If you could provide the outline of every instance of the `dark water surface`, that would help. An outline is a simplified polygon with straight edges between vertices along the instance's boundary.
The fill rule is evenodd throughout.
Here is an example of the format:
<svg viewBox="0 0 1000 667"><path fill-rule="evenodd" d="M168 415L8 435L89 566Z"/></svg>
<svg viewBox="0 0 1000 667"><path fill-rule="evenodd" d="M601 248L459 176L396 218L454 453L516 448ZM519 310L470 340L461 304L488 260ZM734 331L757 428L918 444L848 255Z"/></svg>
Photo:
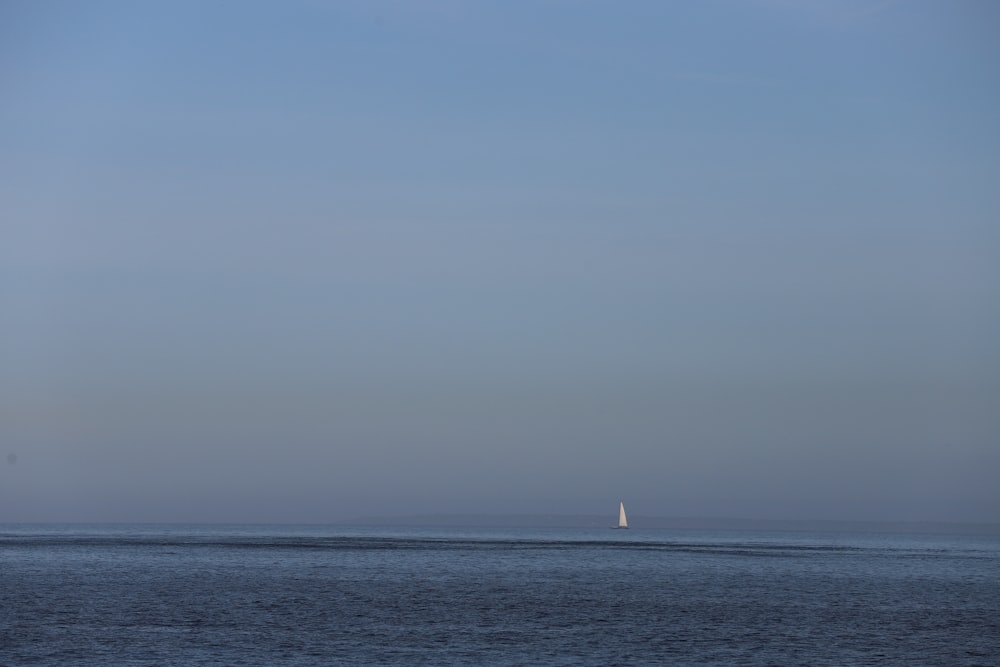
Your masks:
<svg viewBox="0 0 1000 667"><path fill-rule="evenodd" d="M994 536L840 534L511 529L372 529L329 527L0 526L0 665L236 665L820 665L1000 665L1000 539Z"/></svg>

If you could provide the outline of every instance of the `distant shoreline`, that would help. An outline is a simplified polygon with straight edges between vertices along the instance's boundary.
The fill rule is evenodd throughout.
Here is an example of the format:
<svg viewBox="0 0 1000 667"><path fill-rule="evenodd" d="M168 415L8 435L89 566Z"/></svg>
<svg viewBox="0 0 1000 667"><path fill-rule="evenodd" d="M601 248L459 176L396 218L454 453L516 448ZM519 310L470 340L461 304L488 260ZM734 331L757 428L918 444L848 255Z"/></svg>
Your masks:
<svg viewBox="0 0 1000 667"><path fill-rule="evenodd" d="M637 529L726 530L738 530L806 532L935 533L948 534L1000 534L1000 523L929 521L863 521L841 520L802 520L674 517L648 517L630 516L630 526ZM385 517L370 517L335 522L335 525L368 526L433 526L572 528L598 528L611 526L614 519L604 515L450 514L425 514Z"/></svg>

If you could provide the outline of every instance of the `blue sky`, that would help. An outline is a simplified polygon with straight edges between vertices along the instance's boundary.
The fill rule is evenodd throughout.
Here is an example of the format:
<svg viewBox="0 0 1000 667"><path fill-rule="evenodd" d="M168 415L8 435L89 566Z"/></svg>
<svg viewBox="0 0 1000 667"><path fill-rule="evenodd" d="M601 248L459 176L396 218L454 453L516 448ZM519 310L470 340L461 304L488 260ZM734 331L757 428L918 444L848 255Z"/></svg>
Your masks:
<svg viewBox="0 0 1000 667"><path fill-rule="evenodd" d="M462 2L6 2L0 11L0 451L17 458L0 467L0 520L318 521L413 512L612 512L622 496L636 515L1000 521L1000 188L1000 10L991 2Z"/></svg>

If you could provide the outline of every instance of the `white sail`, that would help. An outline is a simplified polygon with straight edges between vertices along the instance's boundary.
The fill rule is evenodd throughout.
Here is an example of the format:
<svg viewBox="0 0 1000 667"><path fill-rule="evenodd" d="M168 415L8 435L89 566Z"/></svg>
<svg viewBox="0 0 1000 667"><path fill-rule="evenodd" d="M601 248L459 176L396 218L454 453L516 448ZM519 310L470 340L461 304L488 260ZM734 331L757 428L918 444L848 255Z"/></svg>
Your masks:
<svg viewBox="0 0 1000 667"><path fill-rule="evenodd" d="M628 528L626 513L625 511L623 502L620 502L619 515L618 524L617 528Z"/></svg>

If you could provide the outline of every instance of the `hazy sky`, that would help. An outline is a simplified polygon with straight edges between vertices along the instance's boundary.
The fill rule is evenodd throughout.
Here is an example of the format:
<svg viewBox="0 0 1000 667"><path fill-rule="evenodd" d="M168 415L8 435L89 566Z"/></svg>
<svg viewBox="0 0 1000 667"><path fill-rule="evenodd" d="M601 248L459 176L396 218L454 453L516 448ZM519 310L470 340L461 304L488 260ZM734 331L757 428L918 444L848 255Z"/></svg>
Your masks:
<svg viewBox="0 0 1000 667"><path fill-rule="evenodd" d="M6 0L0 6L0 520L321 521L420 512L607 513L611 522L621 497L633 515L1000 521L1000 4L991 1L499 2L180 2Z"/></svg>

